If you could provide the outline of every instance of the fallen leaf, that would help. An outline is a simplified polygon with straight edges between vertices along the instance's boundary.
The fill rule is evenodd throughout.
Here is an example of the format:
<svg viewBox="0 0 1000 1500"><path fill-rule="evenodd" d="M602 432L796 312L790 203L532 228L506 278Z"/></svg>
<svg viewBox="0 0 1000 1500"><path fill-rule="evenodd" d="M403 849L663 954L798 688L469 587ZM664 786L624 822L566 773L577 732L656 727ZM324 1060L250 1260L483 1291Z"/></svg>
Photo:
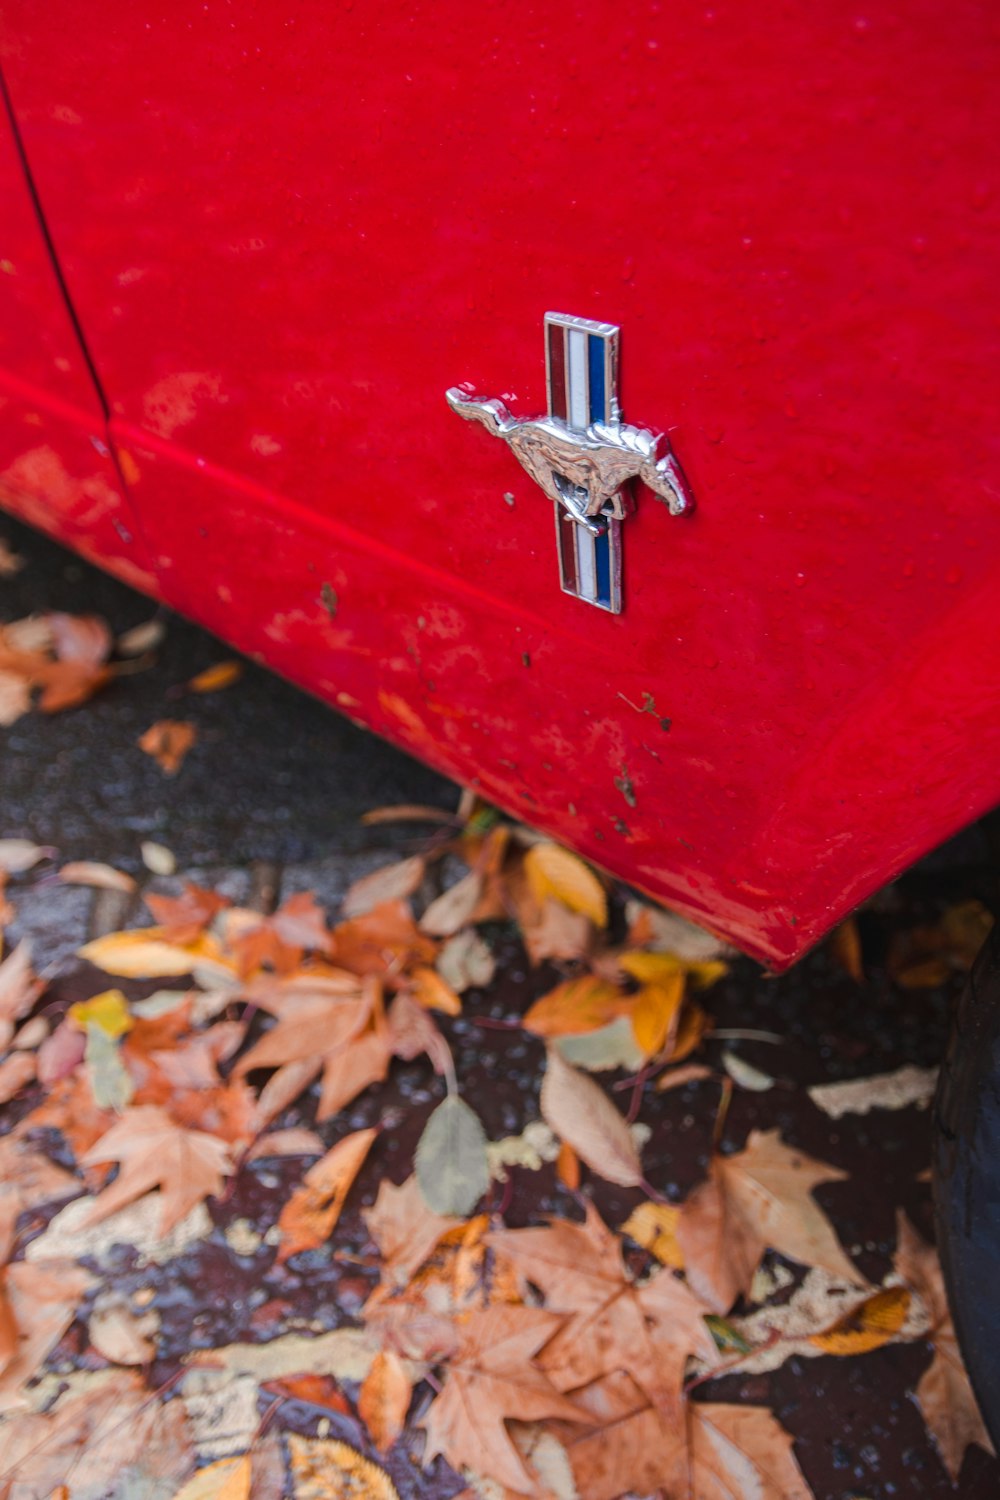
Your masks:
<svg viewBox="0 0 1000 1500"><path fill-rule="evenodd" d="M29 680L9 670L0 669L0 726L10 727L31 710L31 696Z"/></svg>
<svg viewBox="0 0 1000 1500"><path fill-rule="evenodd" d="M867 1114L873 1109L899 1109L915 1105L923 1109L932 1101L937 1084L938 1070L907 1065L892 1072L865 1078L812 1086L808 1091L811 1101L831 1118L838 1119L847 1114Z"/></svg>
<svg viewBox="0 0 1000 1500"><path fill-rule="evenodd" d="M665 1048L678 1023L685 990L685 979L683 973L678 973L665 980L645 982L633 998L629 1012L635 1039L646 1059L654 1057Z"/></svg>
<svg viewBox="0 0 1000 1500"><path fill-rule="evenodd" d="M320 1122L333 1116L367 1086L386 1077L391 1056L391 1043L381 1007L381 993L377 979L362 980L353 975L343 974L293 980L264 980L252 986L250 992L257 1003L276 1017L278 1023L239 1059L235 1071L240 1077L259 1068L278 1068L261 1093L256 1126L261 1129L321 1073L323 1077L317 1116Z"/></svg>
<svg viewBox="0 0 1000 1500"><path fill-rule="evenodd" d="M88 1321L88 1332L92 1346L109 1362L129 1366L147 1365L156 1355L156 1335L159 1329L159 1316L151 1309L138 1313L133 1311L126 1297L113 1291L97 1297Z"/></svg>
<svg viewBox="0 0 1000 1500"><path fill-rule="evenodd" d="M892 1286L879 1291L855 1305L821 1333L812 1335L810 1341L825 1353L840 1356L850 1356L871 1351L892 1340L902 1327L908 1314L911 1298L910 1292L903 1286Z"/></svg>
<svg viewBox="0 0 1000 1500"><path fill-rule="evenodd" d="M440 937L450 937L455 935L471 921L481 898L483 887L483 876L478 870L472 870L437 897L428 905L419 923L420 929L431 936Z"/></svg>
<svg viewBox="0 0 1000 1500"><path fill-rule="evenodd" d="M759 1407L698 1402L688 1404L688 1435L690 1458L690 1492L700 1500L727 1500L731 1497L753 1496L755 1500L815 1500L793 1455L793 1440L770 1411Z"/></svg>
<svg viewBox="0 0 1000 1500"><path fill-rule="evenodd" d="M725 1049L721 1057L722 1067L731 1079L740 1087L752 1092L765 1092L774 1087L776 1081L773 1076L755 1067L730 1049Z"/></svg>
<svg viewBox="0 0 1000 1500"><path fill-rule="evenodd" d="M661 1092L713 1077L713 1069L701 1064L688 1064L674 1067L662 1073L655 1083L656 1091Z"/></svg>
<svg viewBox="0 0 1000 1500"><path fill-rule="evenodd" d="M821 1267L853 1284L864 1285L864 1279L844 1253L828 1221L810 1191L819 1183L843 1180L846 1174L783 1144L778 1131L752 1131L743 1152L714 1158L707 1179L682 1205L677 1237L690 1285L712 1310L724 1315L747 1289L767 1247L803 1264Z"/></svg>
<svg viewBox="0 0 1000 1500"><path fill-rule="evenodd" d="M410 977L411 985L410 992L417 1003L425 1008L439 1011L450 1016L461 1015L461 1001L459 996L436 970L425 966L416 966Z"/></svg>
<svg viewBox="0 0 1000 1500"><path fill-rule="evenodd" d="M92 861L72 861L62 866L58 872L59 880L66 884L76 884L130 893L136 889L136 881L129 875L106 864Z"/></svg>
<svg viewBox="0 0 1000 1500"><path fill-rule="evenodd" d="M190 943L175 943L167 941L160 928L151 927L111 933L87 943L77 951L79 956L112 976L124 978L159 978L188 975L201 963L224 963L224 954L213 938L203 936Z"/></svg>
<svg viewBox="0 0 1000 1500"><path fill-rule="evenodd" d="M135 1092L133 1080L122 1059L119 1045L114 1036L97 1024L88 1024L85 1029L85 1043L84 1064L94 1101L99 1108L121 1112L131 1101Z"/></svg>
<svg viewBox="0 0 1000 1500"><path fill-rule="evenodd" d="M714 962L736 951L708 931L661 907L653 907L633 898L626 904L626 919L629 925L628 946L632 948L647 948L654 952L669 954L685 962Z"/></svg>
<svg viewBox="0 0 1000 1500"><path fill-rule="evenodd" d="M252 1458L248 1455L220 1459L201 1468L172 1496L172 1500L248 1500L252 1474Z"/></svg>
<svg viewBox="0 0 1000 1500"><path fill-rule="evenodd" d="M25 874L42 860L51 857L56 852L52 848L38 845L27 839L13 838L0 839L0 869L9 875Z"/></svg>
<svg viewBox="0 0 1000 1500"><path fill-rule="evenodd" d="M145 866L154 874L162 876L171 876L176 870L177 864L176 857L170 849L154 841L147 840L140 843L140 852Z"/></svg>
<svg viewBox="0 0 1000 1500"><path fill-rule="evenodd" d="M287 1438L294 1500L399 1500L398 1493L388 1473L345 1442L332 1439L305 1438L290 1432Z"/></svg>
<svg viewBox="0 0 1000 1500"><path fill-rule="evenodd" d="M170 897L152 892L144 893L144 900L156 923L158 932L164 941L173 944L185 944L195 942L218 914L232 905L227 897L190 881L185 881L181 897Z"/></svg>
<svg viewBox="0 0 1000 1500"><path fill-rule="evenodd" d="M364 915L383 902L403 900L411 895L419 888L426 871L426 860L420 856L414 856L381 868L353 882L344 896L341 911L344 920Z"/></svg>
<svg viewBox="0 0 1000 1500"><path fill-rule="evenodd" d="M0 1104L6 1103L36 1078L37 1059L30 1051L14 1051L0 1062Z"/></svg>
<svg viewBox="0 0 1000 1500"><path fill-rule="evenodd" d="M358 1397L358 1412L377 1448L383 1453L392 1446L403 1431L412 1394L412 1383L399 1356L390 1350L382 1350L376 1356L368 1375L362 1385Z"/></svg>
<svg viewBox="0 0 1000 1500"><path fill-rule="evenodd" d="M953 1483L957 1484L966 1448L973 1442L992 1455L994 1450L984 1424L963 1362L949 1308L939 1260L935 1249L921 1239L902 1210L898 1210L895 1268L904 1281L917 1295L926 1308L930 1319L929 1338L934 1348L934 1358L920 1379L916 1392L917 1403Z"/></svg>
<svg viewBox="0 0 1000 1500"><path fill-rule="evenodd" d="M235 683L243 674L243 664L235 660L225 660L205 669L190 679L186 684L187 690L201 694L206 694L224 689Z"/></svg>
<svg viewBox="0 0 1000 1500"><path fill-rule="evenodd" d="M524 1015L522 1022L525 1029L535 1035L546 1038L581 1034L601 1028L631 1008L631 998L624 995L620 987L593 974L586 974L563 982L536 1001Z"/></svg>
<svg viewBox="0 0 1000 1500"><path fill-rule="evenodd" d="M546 1069L542 1084L540 1105L542 1117L559 1138L569 1144L585 1164L598 1175L621 1186L631 1187L640 1186L643 1179L639 1155L627 1125L599 1085L565 1061L555 1047L549 1046L547 1053Z"/></svg>
<svg viewBox="0 0 1000 1500"><path fill-rule="evenodd" d="M537 1361L560 1391L586 1385L617 1370L626 1370L652 1403L672 1419L679 1416L684 1369L690 1355L697 1354L711 1364L717 1359L715 1345L703 1318L704 1307L684 1283L665 1268L643 1283L633 1282L625 1273L621 1243L589 1203L584 1225L555 1220L545 1227L492 1233L487 1244L514 1263L521 1275L541 1290L548 1310L570 1315L566 1323L556 1331Z"/></svg>
<svg viewBox="0 0 1000 1500"><path fill-rule="evenodd" d="M158 647L166 636L166 626L164 620L159 617L155 617L122 633L117 639L115 645L118 655L131 658L142 656Z"/></svg>
<svg viewBox="0 0 1000 1500"><path fill-rule="evenodd" d="M298 1156L322 1156L325 1148L322 1138L315 1132L302 1127L288 1127L288 1128L267 1133L257 1139L247 1153L246 1161L273 1157Z"/></svg>
<svg viewBox="0 0 1000 1500"><path fill-rule="evenodd" d="M536 1308L501 1306L470 1313L458 1328L458 1344L448 1363L443 1387L421 1423L427 1434L424 1465L441 1453L454 1468L468 1466L519 1493L532 1494L536 1485L506 1430L506 1420L530 1421L545 1418L582 1419L579 1409L530 1362L562 1322L556 1315Z"/></svg>
<svg viewBox="0 0 1000 1500"><path fill-rule="evenodd" d="M11 1500L35 1500L39 1497L64 1500L103 1500L112 1495L121 1500L131 1497L169 1496L192 1469L194 1457L184 1408L180 1401L159 1402L134 1371L117 1369L70 1377L72 1384L45 1412L19 1411L8 1414L0 1425L0 1470L11 1487L6 1492Z"/></svg>
<svg viewBox="0 0 1000 1500"><path fill-rule="evenodd" d="M54 1261L42 1265L17 1260L3 1272L7 1306L17 1332L17 1348L9 1355L0 1378L0 1414L20 1404L20 1395L23 1385L34 1376L49 1353L59 1341L75 1318L80 1302L93 1283L88 1273L71 1261Z"/></svg>
<svg viewBox="0 0 1000 1500"><path fill-rule="evenodd" d="M417 964L433 964L437 953L437 944L418 929L408 905L403 902L393 901L380 904L364 915L338 924L333 933L330 956L332 962L359 975L370 974L389 979Z"/></svg>
<svg viewBox="0 0 1000 1500"><path fill-rule="evenodd" d="M861 945L857 922L854 917L849 917L834 929L828 940L830 954L836 964L858 984L864 984L864 971Z"/></svg>
<svg viewBox="0 0 1000 1500"><path fill-rule="evenodd" d="M461 995L470 987L484 988L491 983L496 969L496 959L483 938L473 929L469 928L447 939L438 955L435 966L439 974L454 991Z"/></svg>
<svg viewBox="0 0 1000 1500"><path fill-rule="evenodd" d="M113 989L103 992L85 1001L74 1002L67 1011L67 1019L85 1033L92 1026L112 1039L119 1038L131 1029L135 1023L130 1013L127 999L119 989Z"/></svg>
<svg viewBox="0 0 1000 1500"><path fill-rule="evenodd" d="M579 1159L575 1151L566 1142L562 1142L559 1147L559 1151L556 1164L556 1170L559 1181L571 1192L575 1192L579 1189L580 1179L580 1166Z"/></svg>
<svg viewBox="0 0 1000 1500"><path fill-rule="evenodd" d="M383 1262L383 1274L395 1287L405 1285L420 1266L431 1256L442 1239L462 1225L462 1218L437 1214L428 1205L420 1189L416 1175L412 1175L399 1187L385 1180L381 1183L374 1206L362 1213L370 1235L380 1250Z"/></svg>
<svg viewBox="0 0 1000 1500"><path fill-rule="evenodd" d="M574 1399L590 1418L591 1426L560 1431L573 1474L579 1500L618 1500L624 1493L646 1495L660 1492L690 1500L756 1500L755 1492L732 1491L727 1495L692 1490L687 1484L687 1458L685 1420L668 1420L648 1402L642 1391L624 1371L616 1371L575 1392Z"/></svg>
<svg viewBox="0 0 1000 1500"><path fill-rule="evenodd" d="M304 1174L302 1184L283 1207L278 1221L282 1240L278 1255L279 1264L302 1251L316 1248L328 1239L335 1226L347 1196L377 1134L374 1128L357 1131L343 1138Z"/></svg>
<svg viewBox="0 0 1000 1500"><path fill-rule="evenodd" d="M620 1233L628 1235L663 1264L677 1270L684 1270L684 1259L677 1241L677 1231L680 1215L680 1207L648 1201L637 1206L624 1224L620 1226Z"/></svg>
<svg viewBox="0 0 1000 1500"><path fill-rule="evenodd" d="M231 1165L229 1145L212 1135L178 1126L161 1108L153 1106L130 1107L116 1124L81 1158L81 1166L117 1161L121 1169L113 1183L95 1198L84 1223L93 1225L155 1187L160 1190L160 1225L164 1234L207 1196L218 1196Z"/></svg>
<svg viewBox="0 0 1000 1500"><path fill-rule="evenodd" d="M139 749L154 759L167 776L176 775L197 737L197 727L191 722L166 719L155 722L138 740Z"/></svg>
<svg viewBox="0 0 1000 1500"><path fill-rule="evenodd" d="M0 1050L7 1046L14 1034L15 1023L29 1011L44 991L44 981L38 979L32 967L32 951L29 939L23 939L0 964Z"/></svg>
<svg viewBox="0 0 1000 1500"><path fill-rule="evenodd" d="M26 566L26 559L12 550L6 540L0 538L0 576L7 577L13 577Z"/></svg>
<svg viewBox="0 0 1000 1500"><path fill-rule="evenodd" d="M463 1217L469 1214L488 1189L489 1177L485 1133L478 1117L466 1103L456 1095L450 1095L431 1114L416 1147L415 1158L416 1177L427 1204L437 1214Z"/></svg>
<svg viewBox="0 0 1000 1500"><path fill-rule="evenodd" d="M607 900L602 883L586 863L561 845L551 842L541 842L531 845L524 857L524 870L534 898L541 905L551 896L571 910L585 916L598 929L607 925Z"/></svg>

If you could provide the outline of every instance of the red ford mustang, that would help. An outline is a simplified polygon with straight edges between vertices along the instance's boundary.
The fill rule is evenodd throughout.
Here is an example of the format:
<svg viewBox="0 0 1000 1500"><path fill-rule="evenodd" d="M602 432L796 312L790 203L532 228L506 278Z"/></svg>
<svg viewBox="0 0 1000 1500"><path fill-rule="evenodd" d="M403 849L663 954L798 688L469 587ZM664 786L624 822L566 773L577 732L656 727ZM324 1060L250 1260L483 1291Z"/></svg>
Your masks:
<svg viewBox="0 0 1000 1500"><path fill-rule="evenodd" d="M981 0L880 0L861 8L786 0L506 5L174 3L77 5L6 0L0 46L9 107L0 147L0 502L448 773L780 969L912 859L1000 801L1000 505L997 414L998 42L996 10ZM1000 1191L950 1162L983 1230L979 1277L1000 1273Z"/></svg>

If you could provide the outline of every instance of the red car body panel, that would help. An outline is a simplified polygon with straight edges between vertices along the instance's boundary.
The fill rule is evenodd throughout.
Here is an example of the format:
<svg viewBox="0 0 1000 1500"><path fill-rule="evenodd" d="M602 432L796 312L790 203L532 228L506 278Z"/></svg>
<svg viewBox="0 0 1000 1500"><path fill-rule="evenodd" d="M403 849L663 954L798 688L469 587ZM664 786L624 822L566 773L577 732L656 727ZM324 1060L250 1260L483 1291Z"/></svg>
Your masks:
<svg viewBox="0 0 1000 1500"><path fill-rule="evenodd" d="M328 701L778 968L793 960L870 890L1000 799L1000 499L997 488L998 19L985 3L879 0L862 11L789 2L592 5L362 6L171 3L166 11L102 0L81 29L67 0L7 0L2 63L52 243L110 412L107 433L162 597ZM624 528L626 611L611 617L559 592L550 506L503 447L447 409L444 388L467 380L526 415L545 408L541 319L548 307L622 325L622 402L627 419L667 429L698 503L693 518L675 519L645 492ZM66 451L95 428L91 390L62 391L45 361L29 379L67 405ZM122 550L66 503L43 524L121 566ZM68 334L59 295L30 309L48 339ZM0 412L7 473L26 436ZM5 358L16 375L22 329Z"/></svg>

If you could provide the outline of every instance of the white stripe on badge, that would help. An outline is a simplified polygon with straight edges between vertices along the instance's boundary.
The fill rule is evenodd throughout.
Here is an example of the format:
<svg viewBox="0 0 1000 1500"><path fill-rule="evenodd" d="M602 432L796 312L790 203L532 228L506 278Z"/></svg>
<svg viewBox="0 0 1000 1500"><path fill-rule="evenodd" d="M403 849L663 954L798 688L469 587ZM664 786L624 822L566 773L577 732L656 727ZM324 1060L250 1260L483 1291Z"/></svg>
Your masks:
<svg viewBox="0 0 1000 1500"><path fill-rule="evenodd" d="M578 583L577 590L579 597L589 602L597 602L597 579L595 549L595 539L583 525L574 525Z"/></svg>
<svg viewBox="0 0 1000 1500"><path fill-rule="evenodd" d="M579 329L569 329L568 334L568 401L569 425L582 432L588 425L587 334Z"/></svg>

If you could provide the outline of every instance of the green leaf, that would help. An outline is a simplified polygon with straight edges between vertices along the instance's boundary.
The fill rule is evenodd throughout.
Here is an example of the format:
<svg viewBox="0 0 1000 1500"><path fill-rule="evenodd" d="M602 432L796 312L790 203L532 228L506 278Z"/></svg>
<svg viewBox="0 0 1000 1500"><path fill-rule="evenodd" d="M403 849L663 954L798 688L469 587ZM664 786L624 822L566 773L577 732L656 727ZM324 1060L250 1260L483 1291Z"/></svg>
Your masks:
<svg viewBox="0 0 1000 1500"><path fill-rule="evenodd" d="M120 1056L118 1039L108 1033L99 1023L87 1022L86 1030L85 1064L94 1101L100 1108L123 1111L131 1100L135 1086Z"/></svg>
<svg viewBox="0 0 1000 1500"><path fill-rule="evenodd" d="M486 1150L487 1141L481 1122L469 1106L457 1096L450 1096L430 1116L416 1149L415 1166L419 1187L428 1206L439 1215L467 1217L489 1187L489 1175Z"/></svg>
<svg viewBox="0 0 1000 1500"><path fill-rule="evenodd" d="M705 1321L719 1350L725 1352L744 1354L752 1353L753 1347L730 1321L715 1315L705 1315Z"/></svg>

